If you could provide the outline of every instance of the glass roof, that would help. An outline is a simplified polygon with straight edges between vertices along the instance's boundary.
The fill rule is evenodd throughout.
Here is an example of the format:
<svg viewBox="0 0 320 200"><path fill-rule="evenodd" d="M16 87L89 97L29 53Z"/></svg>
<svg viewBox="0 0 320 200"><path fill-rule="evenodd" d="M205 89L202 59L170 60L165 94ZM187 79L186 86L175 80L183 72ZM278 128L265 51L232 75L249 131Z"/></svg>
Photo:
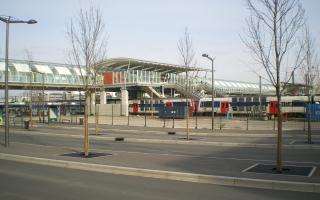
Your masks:
<svg viewBox="0 0 320 200"><path fill-rule="evenodd" d="M38 72L43 73L49 74L53 74L53 73L50 68L46 65L34 65L36 68Z"/></svg>
<svg viewBox="0 0 320 200"><path fill-rule="evenodd" d="M77 68L73 68L73 69L78 76L82 76L80 75L86 76L87 74L85 70L83 69L81 69L81 71Z"/></svg>
<svg viewBox="0 0 320 200"><path fill-rule="evenodd" d="M0 71L5 71L5 62L0 62ZM8 69L9 71L11 70L9 69Z"/></svg>
<svg viewBox="0 0 320 200"><path fill-rule="evenodd" d="M72 75L70 71L65 67L55 67L55 68L59 74L60 75Z"/></svg>
<svg viewBox="0 0 320 200"><path fill-rule="evenodd" d="M27 64L23 64L13 63L13 65L15 68L17 72L31 72L30 68Z"/></svg>

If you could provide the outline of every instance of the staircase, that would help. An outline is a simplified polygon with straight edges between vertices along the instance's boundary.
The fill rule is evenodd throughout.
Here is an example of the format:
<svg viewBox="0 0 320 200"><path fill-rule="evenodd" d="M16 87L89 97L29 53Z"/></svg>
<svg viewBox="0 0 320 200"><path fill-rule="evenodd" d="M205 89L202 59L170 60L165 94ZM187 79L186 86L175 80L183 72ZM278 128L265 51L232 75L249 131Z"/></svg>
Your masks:
<svg viewBox="0 0 320 200"><path fill-rule="evenodd" d="M172 88L185 95L186 97L186 91L185 86L181 85L177 83L169 83L165 85L165 88ZM203 98L204 96L199 92L198 91L189 89L187 92L188 97L191 98Z"/></svg>
<svg viewBox="0 0 320 200"><path fill-rule="evenodd" d="M155 90L151 87L149 86L142 86L141 89L144 90L151 98L151 93L154 93L152 94L159 98L162 98L162 95L161 95Z"/></svg>
<svg viewBox="0 0 320 200"><path fill-rule="evenodd" d="M205 83L201 84L203 85L199 84L196 86L196 88L201 90L200 88L201 88L202 85L202 90L205 90L207 92L212 95L212 88L211 84ZM227 96L223 93L216 90L214 90L216 94L217 97L225 97Z"/></svg>

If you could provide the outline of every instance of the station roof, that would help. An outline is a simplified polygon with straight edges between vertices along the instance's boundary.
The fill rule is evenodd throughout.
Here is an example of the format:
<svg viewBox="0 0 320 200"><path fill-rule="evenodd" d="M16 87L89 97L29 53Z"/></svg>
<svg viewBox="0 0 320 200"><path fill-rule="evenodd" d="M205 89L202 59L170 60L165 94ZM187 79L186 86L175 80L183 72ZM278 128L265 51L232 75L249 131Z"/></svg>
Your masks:
<svg viewBox="0 0 320 200"><path fill-rule="evenodd" d="M141 60L128 58L111 58L113 59L109 59L102 61L98 64L98 68L99 68L105 72L115 72L119 71L136 70L153 71L162 73L176 73L176 74L188 71L200 71L211 72L212 70L198 68L181 66L182 65L176 65L163 63L148 61Z"/></svg>

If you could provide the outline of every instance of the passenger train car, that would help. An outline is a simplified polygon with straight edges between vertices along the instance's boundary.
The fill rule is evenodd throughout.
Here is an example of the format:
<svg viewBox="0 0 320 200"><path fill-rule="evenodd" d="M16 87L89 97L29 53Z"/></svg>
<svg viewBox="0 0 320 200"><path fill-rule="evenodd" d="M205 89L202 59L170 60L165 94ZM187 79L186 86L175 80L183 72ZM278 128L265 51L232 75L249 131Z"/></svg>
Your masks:
<svg viewBox="0 0 320 200"><path fill-rule="evenodd" d="M216 114L232 112L234 114L247 114L248 111L252 111L253 108L259 108L260 102L260 96L241 96L239 97L232 97L214 98L214 113ZM165 107L186 106L186 99L155 99L153 103L154 111L151 111L151 99L129 100L129 112L133 114L146 113L157 113L160 107ZM282 96L281 99L282 113L291 113L298 116L303 116L305 113L305 108L307 104L308 100L308 96ZM199 114L207 115L211 115L212 111L212 98L204 98L200 99L188 99L188 105L192 108L193 112L197 112L199 116ZM276 96L262 96L261 99L262 110L270 115L278 114L279 111L277 103L278 103ZM312 103L320 103L320 96L312 96Z"/></svg>

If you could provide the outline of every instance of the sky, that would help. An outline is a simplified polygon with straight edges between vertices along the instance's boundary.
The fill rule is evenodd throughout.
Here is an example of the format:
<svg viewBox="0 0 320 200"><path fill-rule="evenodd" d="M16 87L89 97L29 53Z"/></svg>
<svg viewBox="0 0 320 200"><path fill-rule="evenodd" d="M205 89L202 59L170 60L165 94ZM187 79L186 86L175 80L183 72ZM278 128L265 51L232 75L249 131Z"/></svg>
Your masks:
<svg viewBox="0 0 320 200"><path fill-rule="evenodd" d="M58 63L66 64L65 51L69 46L66 36L66 26L81 7L85 10L89 9L90 5L98 6L103 14L103 19L109 36L108 45L108 58L124 57L171 64L179 64L179 53L177 47L177 43L185 28L187 27L196 50L197 67L211 69L211 61L201 56L204 52L214 59L215 79L239 81L258 83L259 77L251 71L248 66L257 69L262 68L252 58L239 35L244 35L243 27L246 27L245 20L250 14L242 0L142 0L32 0L11 0L1 2L0 15L12 16L25 21L32 19L38 20L38 24L10 24L10 40L9 59L15 59L26 60L25 47L29 48L33 54L35 61ZM320 0L300 0L304 9L312 33L316 40L315 45L318 51L320 47L320 28L319 24L320 14ZM5 58L6 24L0 21L0 57ZM267 74L262 70L258 70L259 75L267 79ZM264 79L262 83L269 83ZM211 77L208 73L207 77Z"/></svg>

